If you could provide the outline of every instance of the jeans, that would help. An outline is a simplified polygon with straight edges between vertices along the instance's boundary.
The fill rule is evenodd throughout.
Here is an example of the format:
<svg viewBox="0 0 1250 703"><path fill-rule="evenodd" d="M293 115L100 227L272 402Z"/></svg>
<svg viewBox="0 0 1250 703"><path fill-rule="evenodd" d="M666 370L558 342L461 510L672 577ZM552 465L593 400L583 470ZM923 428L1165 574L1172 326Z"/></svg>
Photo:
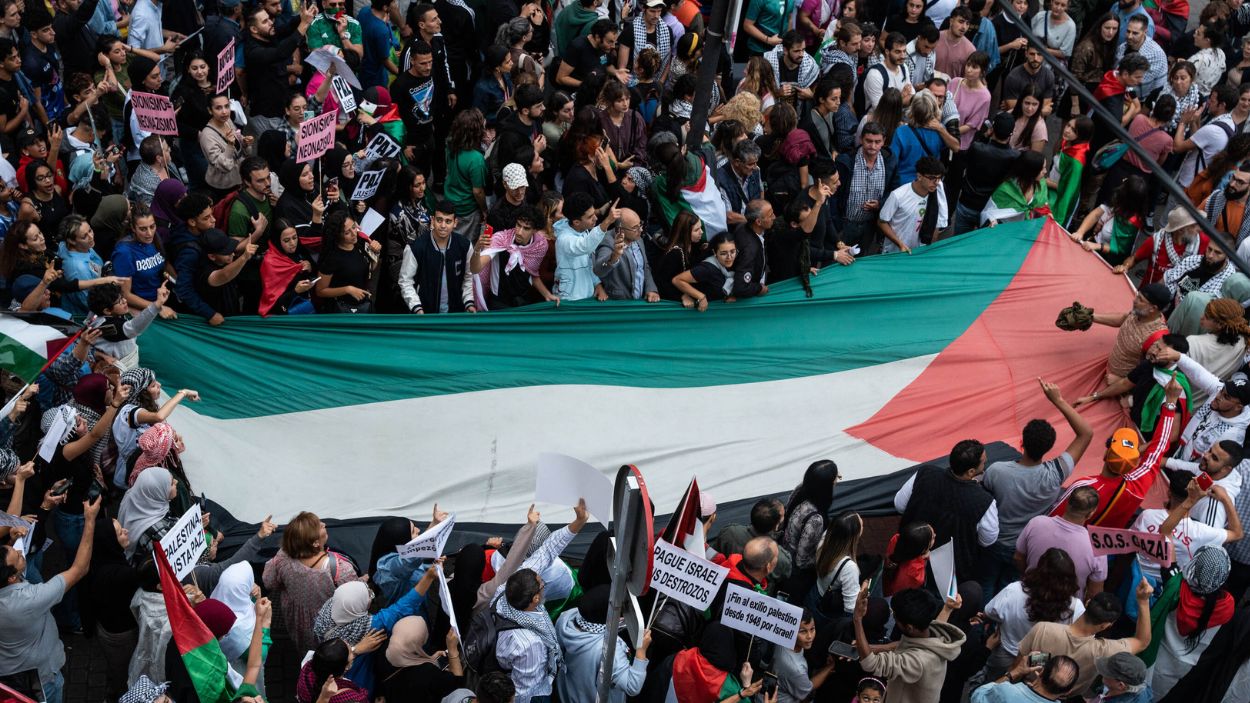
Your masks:
<svg viewBox="0 0 1250 703"><path fill-rule="evenodd" d="M298 297L293 299L288 308L288 314L312 314L316 312L314 305L308 298Z"/></svg>
<svg viewBox="0 0 1250 703"><path fill-rule="evenodd" d="M984 550L985 558L982 562L983 566L981 581L983 592L984 602L987 602L1004 587L1021 578L1014 564L1013 558L1015 551L1013 547L1005 547L999 544L995 544Z"/></svg>
<svg viewBox="0 0 1250 703"><path fill-rule="evenodd" d="M61 672L57 671L49 678L41 679L44 696L43 700L47 703L61 703L63 694L64 682L64 678Z"/></svg>
<svg viewBox="0 0 1250 703"><path fill-rule="evenodd" d="M956 205L954 225L954 234L958 235L966 233L980 228L980 212L966 206L962 202Z"/></svg>
<svg viewBox="0 0 1250 703"><path fill-rule="evenodd" d="M84 531L85 519L82 514L71 514L58 509L52 512L53 527L62 546L67 562L71 563L75 557ZM77 586L67 591L61 602L53 611L62 626L76 630L81 628L81 620L77 600Z"/></svg>
<svg viewBox="0 0 1250 703"><path fill-rule="evenodd" d="M859 245L861 247L860 256L865 256L879 253L882 235L877 225L877 220L873 218L862 222L846 221L841 234L843 242L851 246Z"/></svg>

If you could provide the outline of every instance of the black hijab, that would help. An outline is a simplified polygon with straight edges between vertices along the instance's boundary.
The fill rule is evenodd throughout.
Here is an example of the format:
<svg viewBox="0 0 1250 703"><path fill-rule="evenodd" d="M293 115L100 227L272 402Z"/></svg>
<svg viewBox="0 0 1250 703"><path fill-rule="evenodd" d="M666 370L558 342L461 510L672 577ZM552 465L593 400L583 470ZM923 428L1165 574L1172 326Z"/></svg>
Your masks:
<svg viewBox="0 0 1250 703"><path fill-rule="evenodd" d="M464 623L470 622L478 591L483 582L482 576L485 568L485 552L481 544L467 544L457 553L453 577L449 584L452 605L458 621Z"/></svg>
<svg viewBox="0 0 1250 703"><path fill-rule="evenodd" d="M288 160L286 153L287 138L284 133L278 130L267 130L260 135L257 141L257 155L264 159L272 172L281 172L282 167Z"/></svg>
<svg viewBox="0 0 1250 703"><path fill-rule="evenodd" d="M105 623L116 625L117 615L121 611L121 619L125 619L131 597L138 586L138 574L127 559L123 547L118 542L112 518L103 510L96 518L90 567L85 577L86 587L80 600L84 628L87 633L94 633L96 623L103 619ZM110 613L102 618L98 617L107 609Z"/></svg>
<svg viewBox="0 0 1250 703"><path fill-rule="evenodd" d="M584 592L588 592L597 586L611 583L610 561L611 557L610 536L609 532L603 531L597 535L587 551L581 567L578 571L578 581Z"/></svg>
<svg viewBox="0 0 1250 703"><path fill-rule="evenodd" d="M385 520L379 527L372 545L368 574L372 581L375 576L379 559L389 553L394 552L396 547L412 540L412 522L406 518L398 517L392 517Z"/></svg>
<svg viewBox="0 0 1250 703"><path fill-rule="evenodd" d="M577 605L581 618L589 623L600 624L606 624L610 595L610 585L600 585L584 592Z"/></svg>
<svg viewBox="0 0 1250 703"><path fill-rule="evenodd" d="M287 220L292 224L297 226L310 223L313 215L312 200L316 198L316 190L305 192L300 185L300 176L305 167L312 168L311 164L305 163L298 163L291 158L282 163L279 173L279 181L284 190L277 204L277 212L278 216Z"/></svg>

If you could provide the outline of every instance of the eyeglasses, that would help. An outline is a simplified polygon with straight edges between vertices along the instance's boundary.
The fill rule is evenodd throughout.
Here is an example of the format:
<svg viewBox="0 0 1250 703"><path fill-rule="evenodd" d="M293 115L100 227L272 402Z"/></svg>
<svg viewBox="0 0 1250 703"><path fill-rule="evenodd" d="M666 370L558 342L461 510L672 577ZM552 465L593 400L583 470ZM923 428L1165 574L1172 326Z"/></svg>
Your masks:
<svg viewBox="0 0 1250 703"><path fill-rule="evenodd" d="M922 174L917 174L917 178L921 178L934 183L938 183L943 180L943 176Z"/></svg>
<svg viewBox="0 0 1250 703"><path fill-rule="evenodd" d="M618 225L618 230L625 232L637 231L641 230L641 224L633 226Z"/></svg>

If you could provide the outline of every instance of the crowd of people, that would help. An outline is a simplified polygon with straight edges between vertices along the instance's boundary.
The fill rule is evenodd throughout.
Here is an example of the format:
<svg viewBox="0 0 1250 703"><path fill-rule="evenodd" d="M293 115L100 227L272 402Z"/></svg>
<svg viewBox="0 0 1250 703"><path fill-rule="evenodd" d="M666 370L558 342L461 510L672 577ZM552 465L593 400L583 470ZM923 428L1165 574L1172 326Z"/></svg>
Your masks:
<svg viewBox="0 0 1250 703"><path fill-rule="evenodd" d="M183 0L0 0L0 305L90 322L27 388L5 387L12 404L0 423L0 557L0 680L52 703L64 700L65 637L88 635L106 666L108 701L268 700L263 673L273 647L290 647L304 662L293 672L297 702L595 702L609 609L611 543L601 531L581 560L562 556L588 515L555 530L531 507L520 530L426 561L395 550L448 518L436 505L430 521L384 520L365 564L336 549L317 514L271 517L228 556L211 513L202 513L209 544L182 587L225 661L212 690L173 639L155 547L199 501L182 465L176 407L199 399L196 389L168 390L140 361L138 336L183 314L221 326L230 316L344 313L476 313L577 299L671 301L701 312L795 278L810 297L812 275L1007 222L1053 216L1076 243L1142 284L1129 311L1064 310L1061 328L1117 327L1100 388L1069 403L1052 383L1039 388L1076 437L1056 455L1056 429L1043 418L1022 427L1021 458L990 463L979 440L954 443L947 468L924 466L894 496L900 526L882 550L863 549L864 517L831 510L840 474L834 460L815 461L786 499L760 499L746 524L717 524L715 500L702 493L703 557L728 569L727 581L804 609L795 645L777 647L721 623L724 588L708 610L646 595L644 630L621 634L610 674L612 702L695 703L1101 701L1250 701L1249 495L1242 495L1250 381L1246 374L1250 280L1227 259L1226 247L1250 259L1250 4L1210 0L1194 19L1187 1L1012 0L1029 33L990 0L745 0L735 45L705 53L712 3L693 0L447 0L403 2ZM1167 173L1155 173L1045 60L1060 60ZM1134 530L1172 553L1096 551L1088 528ZM320 158L300 161L301 125L333 113L334 145ZM147 133L134 93L169 98L178 134ZM1080 407L1119 402L1132 424L1096 438ZM1218 247L1159 185L1173 177L1225 241ZM1094 441L1107 443L1100 473L1073 479L1074 467ZM949 548L956 585L938 584L930 558ZM698 84L704 62L715 62L712 86ZM1167 496L1160 508L1145 500L1156 483ZM219 93L219 70L236 74Z"/></svg>

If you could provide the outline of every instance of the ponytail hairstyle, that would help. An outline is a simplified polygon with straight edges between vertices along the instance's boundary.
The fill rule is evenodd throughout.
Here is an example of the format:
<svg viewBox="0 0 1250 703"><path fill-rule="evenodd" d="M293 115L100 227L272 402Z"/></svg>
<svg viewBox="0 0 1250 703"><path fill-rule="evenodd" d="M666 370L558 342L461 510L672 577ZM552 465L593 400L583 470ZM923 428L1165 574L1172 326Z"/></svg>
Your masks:
<svg viewBox="0 0 1250 703"><path fill-rule="evenodd" d="M684 179L686 162L682 148L674 142L665 142L658 147L655 152L657 160L656 164L657 168L663 167L667 180L666 187L666 194L669 198L676 199L680 198L680 188Z"/></svg>
<svg viewBox="0 0 1250 703"><path fill-rule="evenodd" d="M891 583L896 579L900 566L923 555L928 552L935 536L934 529L926 522L914 522L900 528L893 551L887 554L883 571L883 583Z"/></svg>
<svg viewBox="0 0 1250 703"><path fill-rule="evenodd" d="M314 650L311 662L311 667L315 677L312 691L319 691L331 676L337 677L346 672L349 658L349 647L341 638L324 641Z"/></svg>

